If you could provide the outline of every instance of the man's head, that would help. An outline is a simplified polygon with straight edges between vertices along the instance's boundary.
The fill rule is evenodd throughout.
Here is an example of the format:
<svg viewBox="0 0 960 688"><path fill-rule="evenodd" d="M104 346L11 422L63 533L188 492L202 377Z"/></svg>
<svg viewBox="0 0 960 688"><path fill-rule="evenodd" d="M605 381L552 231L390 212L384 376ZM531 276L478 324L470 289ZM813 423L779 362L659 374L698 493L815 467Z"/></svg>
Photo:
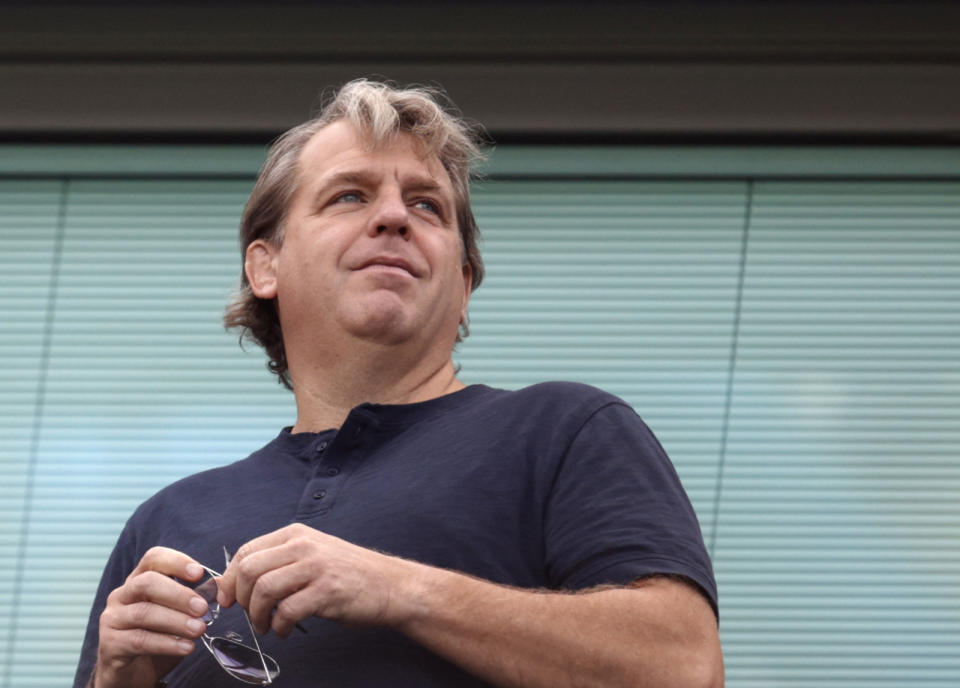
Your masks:
<svg viewBox="0 0 960 688"><path fill-rule="evenodd" d="M318 116L290 130L276 141L269 152L242 217L240 235L242 253L246 256L251 244L265 242L274 247L281 248L292 202L304 183L303 155L311 141L334 123L347 123L361 140L364 149L372 152L409 141L423 158L437 160L448 177L453 194L454 218L462 248L462 263L469 270L471 290L478 287L483 278L483 266L477 244L478 230L470 205L470 167L480 156L476 131L438 104L439 93L423 88L397 89L389 85L361 79L348 83L329 101ZM244 333L265 348L270 359L269 367L287 387L291 386L276 300L260 298L252 290L245 271L239 296L228 307L225 317L226 327L241 327ZM466 334L465 322L456 341Z"/></svg>

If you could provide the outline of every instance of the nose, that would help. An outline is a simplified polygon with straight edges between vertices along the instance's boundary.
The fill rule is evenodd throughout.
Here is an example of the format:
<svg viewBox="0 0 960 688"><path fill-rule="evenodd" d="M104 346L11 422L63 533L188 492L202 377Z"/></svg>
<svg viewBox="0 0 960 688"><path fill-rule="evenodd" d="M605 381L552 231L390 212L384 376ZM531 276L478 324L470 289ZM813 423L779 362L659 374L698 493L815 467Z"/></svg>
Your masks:
<svg viewBox="0 0 960 688"><path fill-rule="evenodd" d="M409 234L409 219L408 208L398 193L390 192L383 195L376 204L371 221L371 235L379 235L384 233L395 232L400 236L406 238Z"/></svg>

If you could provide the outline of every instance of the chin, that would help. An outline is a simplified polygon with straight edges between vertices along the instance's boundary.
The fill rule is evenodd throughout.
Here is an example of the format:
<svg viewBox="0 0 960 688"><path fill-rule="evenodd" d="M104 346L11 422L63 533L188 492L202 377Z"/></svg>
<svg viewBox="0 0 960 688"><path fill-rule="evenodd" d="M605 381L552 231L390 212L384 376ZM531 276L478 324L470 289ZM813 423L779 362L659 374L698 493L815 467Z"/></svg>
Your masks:
<svg viewBox="0 0 960 688"><path fill-rule="evenodd" d="M355 314L345 325L346 330L361 340L384 344L399 344L411 338L415 333L417 329L400 309L377 309L373 311L368 310L362 314Z"/></svg>

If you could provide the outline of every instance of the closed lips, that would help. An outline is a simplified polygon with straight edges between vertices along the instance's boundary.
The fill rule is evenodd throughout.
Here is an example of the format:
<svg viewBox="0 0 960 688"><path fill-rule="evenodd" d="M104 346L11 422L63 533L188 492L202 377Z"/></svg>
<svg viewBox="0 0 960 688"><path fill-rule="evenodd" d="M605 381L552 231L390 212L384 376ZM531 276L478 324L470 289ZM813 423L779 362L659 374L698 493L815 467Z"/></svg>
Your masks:
<svg viewBox="0 0 960 688"><path fill-rule="evenodd" d="M398 268L402 269L409 273L415 277L419 276L418 272L406 261L400 258L390 257L376 257L364 262L357 268L358 270L374 266L380 266Z"/></svg>

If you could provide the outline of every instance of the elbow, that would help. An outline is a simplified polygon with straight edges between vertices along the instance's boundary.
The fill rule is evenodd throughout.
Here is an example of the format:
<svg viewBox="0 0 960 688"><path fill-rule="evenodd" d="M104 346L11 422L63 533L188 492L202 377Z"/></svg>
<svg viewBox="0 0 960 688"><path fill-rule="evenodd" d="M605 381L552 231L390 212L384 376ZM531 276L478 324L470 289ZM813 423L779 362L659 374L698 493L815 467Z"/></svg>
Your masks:
<svg viewBox="0 0 960 688"><path fill-rule="evenodd" d="M651 688L725 688L725 674L722 654L718 643L687 648L668 657L662 657L660 661L652 665L645 663L639 665L621 666L617 676L612 679L582 685L614 685L626 688L636 688L640 686Z"/></svg>
<svg viewBox="0 0 960 688"><path fill-rule="evenodd" d="M719 639L715 636L711 638L700 638L698 641L674 645L669 655L662 655L653 673L639 671L634 670L632 686L648 686L652 688L724 688L725 682L724 664ZM647 676L645 680L637 680L641 676Z"/></svg>
<svg viewBox="0 0 960 688"><path fill-rule="evenodd" d="M711 666L690 676L690 681L683 685L693 688L724 688L724 674L722 666L720 667Z"/></svg>
<svg viewBox="0 0 960 688"><path fill-rule="evenodd" d="M679 685L689 688L723 688L725 680L723 660L719 642L704 648L700 648L696 653L692 655L689 663L683 672Z"/></svg>

